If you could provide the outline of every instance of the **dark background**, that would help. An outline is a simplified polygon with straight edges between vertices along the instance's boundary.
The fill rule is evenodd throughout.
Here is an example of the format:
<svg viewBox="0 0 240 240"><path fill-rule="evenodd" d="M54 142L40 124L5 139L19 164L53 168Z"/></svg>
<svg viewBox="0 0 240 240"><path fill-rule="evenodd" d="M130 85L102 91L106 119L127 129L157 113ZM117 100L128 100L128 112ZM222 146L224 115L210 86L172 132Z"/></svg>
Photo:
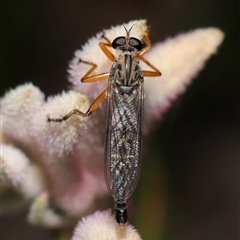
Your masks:
<svg viewBox="0 0 240 240"><path fill-rule="evenodd" d="M60 92L68 86L66 70L75 50L79 48L91 36L103 29L135 19L146 18L151 26L151 39L153 43L182 32L201 27L215 26L221 29L226 33L226 37L217 55L211 58L185 94L166 115L163 122L162 121L143 146L145 150L141 178L133 200L135 205L135 217L132 221L144 239L179 240L227 240L239 239L239 52L239 18L240 14L239 1L230 0L226 1L222 0L183 0L141 1L137 0L121 1L18 1L1 1L1 96L9 89L25 82L31 82L40 88L47 96ZM26 239L51 239L46 230L30 226L26 223L26 216L27 210L1 217L1 239Z"/></svg>

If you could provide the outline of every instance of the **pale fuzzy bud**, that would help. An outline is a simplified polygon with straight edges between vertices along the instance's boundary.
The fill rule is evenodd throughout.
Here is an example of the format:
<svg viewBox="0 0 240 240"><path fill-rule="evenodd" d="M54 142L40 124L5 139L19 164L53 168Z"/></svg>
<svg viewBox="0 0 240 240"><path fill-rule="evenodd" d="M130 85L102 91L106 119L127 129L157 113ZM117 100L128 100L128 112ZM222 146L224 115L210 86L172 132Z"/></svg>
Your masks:
<svg viewBox="0 0 240 240"><path fill-rule="evenodd" d="M3 133L10 137L14 139L22 142L27 143L31 141L30 136L31 132L29 130L29 123L36 111L40 108L44 101L44 96L38 88L34 86L30 83L27 83L7 92L1 100L2 116L2 128Z"/></svg>
<svg viewBox="0 0 240 240"><path fill-rule="evenodd" d="M72 240L107 240L105 239L114 240L140 240L141 238L137 231L130 225L125 225L127 226L121 227L116 223L114 215L112 215L110 210L105 210L107 211L98 211L94 213L93 214L83 218L78 224L75 230L73 235Z"/></svg>
<svg viewBox="0 0 240 240"><path fill-rule="evenodd" d="M87 134L86 129L87 122L90 118L73 115L65 121L59 122L49 122L48 118L58 119L64 116L74 109L77 109L85 113L89 106L87 98L80 93L74 91L70 91L48 98L46 103L32 119L32 124L30 127L34 140L40 148L41 160L44 164L54 196L60 207L70 215L80 215L92 206L98 191L97 187L99 182L96 176L86 171L82 163L84 158L87 161L91 161L91 159L86 159L86 156L82 156L78 155L75 149L75 145L84 145L82 133ZM86 151L91 151L88 145Z"/></svg>
<svg viewBox="0 0 240 240"><path fill-rule="evenodd" d="M41 170L35 165L33 165L22 151L13 146L4 144L2 142L1 147L2 152L0 169L1 169L0 179L1 181L2 190L6 188L12 188L16 191L20 193L26 198L33 198L37 196L43 189L45 187Z"/></svg>
<svg viewBox="0 0 240 240"><path fill-rule="evenodd" d="M28 217L28 219L29 223L40 226L48 228L60 228L67 224L68 220L64 214L58 213L52 209L49 205L49 196L47 192L43 192L38 198L37 197L33 203L32 203Z"/></svg>
<svg viewBox="0 0 240 240"><path fill-rule="evenodd" d="M33 164L30 164L26 171L26 178L24 184L21 185L21 190L25 197L26 196L28 198L34 198L38 195L46 188L46 184L43 173L39 166L36 165L32 163Z"/></svg>
<svg viewBox="0 0 240 240"><path fill-rule="evenodd" d="M84 131L86 124L87 118L74 115L65 121L59 122L48 122L47 116L51 118L60 118L67 114L71 111L76 108L84 112L88 109L88 102L87 98L83 95L77 92L73 91L69 91L53 97L49 97L43 108L38 111L33 117L32 121L31 130L33 136L36 142L41 145L42 150L47 151L49 155L60 158L62 158L67 154L73 149L73 145L79 141L79 136L81 136Z"/></svg>
<svg viewBox="0 0 240 240"><path fill-rule="evenodd" d="M222 42L224 38L224 33L220 30L216 28L207 28L203 29L199 29L183 34L178 35L174 38L168 38L165 42L156 44L152 48L146 56L147 59L162 72L162 76L158 78L145 78L145 93L146 91L145 107L146 125L148 120L154 118L159 120L166 109L173 104L173 102L180 94L184 92L186 88L197 74L204 66L205 62L209 59L211 55L217 52L217 48Z"/></svg>
<svg viewBox="0 0 240 240"><path fill-rule="evenodd" d="M8 92L2 100L4 125L3 130L5 142L13 144L17 143L23 151L19 150L14 147L4 147L3 151L1 169L1 178L2 186L6 189L13 189L24 198L35 198L45 187L41 171L38 166L30 162L26 156L30 156L36 163L40 162L45 172L44 175L47 179L52 191L52 195L63 209L71 215L80 215L93 206L96 196L99 196L99 181L102 189L102 178L100 181L96 175L85 170L81 161L84 157L79 157L74 150L74 145L80 142L81 136L85 130L88 118L86 118L74 115L65 121L60 122L48 122L48 116L54 118L60 118L75 108L85 112L89 106L87 98L83 95L75 91L64 92L60 95L48 98L47 102L44 101L42 93L35 87L31 84L26 84ZM11 208L8 203L6 198L6 207ZM81 203L78 202L81 198ZM89 152L89 145L87 149Z"/></svg>
<svg viewBox="0 0 240 240"><path fill-rule="evenodd" d="M22 151L16 148L11 145L8 145L1 143L1 150L0 167L1 171L0 175L1 185L2 188L11 187L18 189L22 182L26 181L26 173L28 168L30 164L29 160Z"/></svg>
<svg viewBox="0 0 240 240"><path fill-rule="evenodd" d="M82 215L92 207L96 197L106 192L103 174L104 131L104 112L100 110L96 115L89 118L74 116L63 122L47 122L47 114L51 118L60 118L75 108L85 112L89 106L86 97L79 93L70 92L51 98L45 104L43 95L37 88L29 84L10 90L1 101L3 118L3 133L7 136L16 140L33 150L31 154L42 163L54 198L62 209L73 215ZM223 34L220 30L213 28L201 29L185 34L180 35L152 48L146 58L161 71L163 75L157 78L145 79L146 96L145 101L146 125L149 129L151 120L160 119L162 114L170 105L172 100L176 99L178 95L184 92L186 86L202 67L204 63L216 50L223 38ZM112 63L97 45L101 41L107 41L102 38L103 32L100 32L83 46L82 50L76 51L75 56L70 65L70 75L69 80L74 84L74 88L85 94L92 99L96 98L106 87L108 81L102 81L90 83L81 83L80 80L92 66L83 62L79 63L79 59L97 64L97 68L92 74L108 72L111 67ZM139 235L130 227L137 237L128 237L129 224L121 230L110 212L98 212L83 219L77 227L73 240L82 239L118 239L121 233L121 239L140 239ZM145 20L136 20L123 25L128 29L135 23L130 35L141 39L147 28ZM61 225L61 219L56 218L51 211L46 214L51 221L42 219L43 210L38 217L34 217L36 224L41 221L43 226L56 226ZM126 35L125 28L121 25L104 31L104 35L111 41L116 37ZM41 209L48 209L47 200L43 197L41 204ZM34 187L30 184L25 188L25 192ZM141 63L142 70L150 68ZM117 57L115 50L110 48L113 54ZM38 174L27 174L30 178Z"/></svg>

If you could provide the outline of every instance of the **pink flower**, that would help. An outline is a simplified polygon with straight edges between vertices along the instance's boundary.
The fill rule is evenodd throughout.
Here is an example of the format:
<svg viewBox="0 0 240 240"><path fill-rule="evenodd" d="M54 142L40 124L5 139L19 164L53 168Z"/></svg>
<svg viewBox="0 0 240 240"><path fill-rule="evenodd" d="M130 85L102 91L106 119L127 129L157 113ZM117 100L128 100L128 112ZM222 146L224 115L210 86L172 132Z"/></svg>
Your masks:
<svg viewBox="0 0 240 240"><path fill-rule="evenodd" d="M93 214L83 218L78 224L75 230L73 235L72 240L96 240L94 239L103 240L107 240L105 239L114 240L120 239L123 240L141 240L140 236L137 232L131 225L127 225L123 228L120 228L116 222L114 216L112 215L110 210L105 210L107 211L101 211L103 212L98 211L94 213Z"/></svg>
<svg viewBox="0 0 240 240"><path fill-rule="evenodd" d="M2 157L1 171L4 173L0 179L6 189L10 188L22 194L23 198L27 196L34 201L29 219L32 223L50 227L62 226L66 219L78 218L96 210L99 204L99 198L102 205L109 196L105 184L103 170L105 110L104 102L95 113L88 118L73 116L67 120L59 123L47 121L47 116L54 118L62 117L75 108L85 112L90 104L106 87L108 81L102 81L91 83L81 83L80 80L89 69L89 65L79 62L79 59L96 63L97 67L93 74L108 72L112 63L99 48L98 44L104 32L100 32L83 46L81 50L77 50L74 57L69 66L69 80L72 84L74 90L62 93L44 100L44 94L36 87L31 84L25 84L9 91L1 100L2 112L3 152L10 152ZM223 33L217 28L196 29L186 34L181 34L174 38L168 38L165 42L155 44L145 56L149 61L162 72L162 77L145 78L144 82L145 88L145 134L148 134L150 129L154 127L154 123L161 120L162 115L184 91L194 77L203 67L207 59L216 52L224 37ZM97 227L96 234L102 229L112 228L106 233L113 237L120 229L115 227L115 222L109 212L98 212L82 221L77 229L85 228L84 237L91 233L90 225ZM135 20L123 25L128 29L135 24L131 31L131 36L142 39L147 29L146 20ZM44 205L42 196L41 192L45 193L50 196L61 210L66 213L67 218L59 219L60 216L54 216L54 210L50 204ZM105 30L103 35L111 41L118 36L125 36L125 31L122 25ZM73 240L82 239L100 239L91 236L81 238L80 230L76 230ZM42 215L47 212L52 216L54 221L50 223ZM32 179L30 188L26 186L25 174ZM40 198L41 208L34 207ZM149 69L146 65L141 63L142 69ZM115 56L119 53L114 50L110 49ZM103 224L96 225L100 218ZM132 227L127 226L126 233ZM106 216L106 222L102 217Z"/></svg>

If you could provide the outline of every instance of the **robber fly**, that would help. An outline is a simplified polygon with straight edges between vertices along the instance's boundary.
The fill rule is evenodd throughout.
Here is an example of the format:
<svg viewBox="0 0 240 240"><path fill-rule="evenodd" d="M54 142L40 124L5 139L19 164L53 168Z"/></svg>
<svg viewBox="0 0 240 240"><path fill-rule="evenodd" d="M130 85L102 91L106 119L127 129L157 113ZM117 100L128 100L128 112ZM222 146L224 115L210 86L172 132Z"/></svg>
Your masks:
<svg viewBox="0 0 240 240"><path fill-rule="evenodd" d="M127 200L133 192L137 184L140 172L142 141L143 115L144 87L143 89L144 77L156 77L161 75L160 71L150 63L143 57L149 50L151 46L147 30L142 41L136 38L130 36L130 32L133 26L128 30L124 27L126 31L126 36L120 36L114 39L112 43L105 37L102 37L108 42L100 42L99 46L105 54L113 63L109 72L95 75L90 74L97 68L96 64L82 60L80 62L91 65L90 70L82 77L81 81L85 83L98 81L108 79L108 86L93 102L85 113L77 109L73 110L63 117L55 119L48 117L48 121L53 121L60 122L67 119L75 114L85 117L90 116L98 107L103 100L107 97L107 104L105 154L105 174L106 184L110 193L114 200L115 204L116 221L120 226L124 226L127 222ZM152 69L150 70L141 70L138 60L142 61ZM116 58L108 47L122 51Z"/></svg>

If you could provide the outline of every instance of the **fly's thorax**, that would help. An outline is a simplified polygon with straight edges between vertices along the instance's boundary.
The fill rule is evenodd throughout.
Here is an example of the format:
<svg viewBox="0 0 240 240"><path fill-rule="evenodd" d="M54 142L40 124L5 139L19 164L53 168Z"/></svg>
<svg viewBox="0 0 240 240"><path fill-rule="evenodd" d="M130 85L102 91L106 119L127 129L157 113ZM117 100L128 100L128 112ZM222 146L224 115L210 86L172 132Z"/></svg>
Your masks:
<svg viewBox="0 0 240 240"><path fill-rule="evenodd" d="M137 88L143 81L142 71L139 65L139 61L137 57L135 57L134 53L129 51L123 51L115 61L111 70L113 77L112 75L113 84L115 84L118 89L119 92L123 94L129 94L133 92L133 90Z"/></svg>

